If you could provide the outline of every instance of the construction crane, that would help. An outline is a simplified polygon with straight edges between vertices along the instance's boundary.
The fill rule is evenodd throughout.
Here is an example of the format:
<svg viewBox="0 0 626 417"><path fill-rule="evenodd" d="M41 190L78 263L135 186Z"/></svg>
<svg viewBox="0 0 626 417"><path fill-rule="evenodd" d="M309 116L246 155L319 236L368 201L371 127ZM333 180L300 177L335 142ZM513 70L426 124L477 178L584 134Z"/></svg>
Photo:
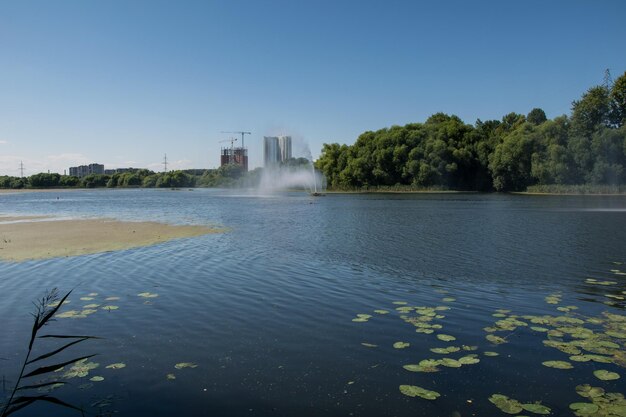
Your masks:
<svg viewBox="0 0 626 417"><path fill-rule="evenodd" d="M232 143L231 144L231 150L229 156L229 164L233 164L234 162L234 142L235 142L239 139L235 138L230 138L230 139L219 141L219 143L228 142Z"/></svg>
<svg viewBox="0 0 626 417"><path fill-rule="evenodd" d="M223 131L220 133L228 133L241 134L242 144L242 149L244 146L244 135L247 134L251 135L251 132L239 131Z"/></svg>

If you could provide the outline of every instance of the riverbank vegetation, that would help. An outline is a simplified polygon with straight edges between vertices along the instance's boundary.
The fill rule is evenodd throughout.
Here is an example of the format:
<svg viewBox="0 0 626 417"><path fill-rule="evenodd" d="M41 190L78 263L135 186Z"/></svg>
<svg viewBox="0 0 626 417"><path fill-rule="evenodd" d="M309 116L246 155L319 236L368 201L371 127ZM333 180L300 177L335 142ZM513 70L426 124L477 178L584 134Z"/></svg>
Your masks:
<svg viewBox="0 0 626 417"><path fill-rule="evenodd" d="M414 123L362 133L353 145L324 144L320 158L316 162L316 167L324 173L330 190L356 190L383 187L409 187L417 189L435 188L457 190L498 191L523 191L531 187L560 186L552 189L580 189L592 190L626 183L626 72L613 83L590 88L580 99L573 102L571 115L548 119L541 108L532 109L527 115L510 113L499 120L477 120L474 125L466 124L457 116L440 113L434 114L424 123Z"/></svg>

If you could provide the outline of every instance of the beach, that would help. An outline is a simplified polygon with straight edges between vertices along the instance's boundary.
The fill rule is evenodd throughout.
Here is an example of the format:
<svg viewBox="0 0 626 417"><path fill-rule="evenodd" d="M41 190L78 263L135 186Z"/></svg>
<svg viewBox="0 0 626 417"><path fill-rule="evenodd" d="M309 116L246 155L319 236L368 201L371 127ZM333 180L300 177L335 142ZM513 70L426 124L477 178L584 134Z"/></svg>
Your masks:
<svg viewBox="0 0 626 417"><path fill-rule="evenodd" d="M221 230L204 226L180 225L171 225L154 222L127 222L108 219L80 219L64 220L34 216L0 216L0 260L16 262L39 259L85 255L152 245L175 239L192 237L221 232Z"/></svg>

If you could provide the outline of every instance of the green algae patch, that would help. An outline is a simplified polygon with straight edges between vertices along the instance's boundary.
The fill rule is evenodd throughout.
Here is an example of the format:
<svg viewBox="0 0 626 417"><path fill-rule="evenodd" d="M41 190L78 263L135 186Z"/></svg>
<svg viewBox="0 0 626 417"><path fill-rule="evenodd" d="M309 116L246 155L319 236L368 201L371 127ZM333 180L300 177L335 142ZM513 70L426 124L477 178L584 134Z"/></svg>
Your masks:
<svg viewBox="0 0 626 417"><path fill-rule="evenodd" d="M417 386L409 385L400 385L399 389L401 393L407 396L412 397L419 397L428 400L436 400L441 395L437 392L425 389Z"/></svg>

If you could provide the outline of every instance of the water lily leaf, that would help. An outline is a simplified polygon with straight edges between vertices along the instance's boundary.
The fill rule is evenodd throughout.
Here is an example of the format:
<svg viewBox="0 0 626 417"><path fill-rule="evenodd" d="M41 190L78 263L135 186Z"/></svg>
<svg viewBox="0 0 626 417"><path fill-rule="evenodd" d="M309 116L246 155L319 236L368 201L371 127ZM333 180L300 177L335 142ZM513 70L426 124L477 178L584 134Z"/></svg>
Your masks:
<svg viewBox="0 0 626 417"><path fill-rule="evenodd" d="M500 313L496 313L492 314L492 316L498 318L502 318L507 317L506 314Z"/></svg>
<svg viewBox="0 0 626 417"><path fill-rule="evenodd" d="M610 331L606 331L605 334L612 337L620 339L626 339L626 333L624 332Z"/></svg>
<svg viewBox="0 0 626 417"><path fill-rule="evenodd" d="M362 342L361 345L367 347L371 348L375 348L379 346L378 345L364 342Z"/></svg>
<svg viewBox="0 0 626 417"><path fill-rule="evenodd" d="M581 396L587 398L594 398L603 396L605 392L603 388L599 387L593 387L588 384L584 384L576 386L576 392Z"/></svg>
<svg viewBox="0 0 626 417"><path fill-rule="evenodd" d="M466 345L462 345L462 349L465 351L474 351L478 349L478 346L471 345L473 346Z"/></svg>
<svg viewBox="0 0 626 417"><path fill-rule="evenodd" d="M139 297L148 298L155 298L159 296L158 294L147 292L144 292L137 294Z"/></svg>
<svg viewBox="0 0 626 417"><path fill-rule="evenodd" d="M170 373L166 375L167 380L175 380L176 378L176 376L174 374Z"/></svg>
<svg viewBox="0 0 626 417"><path fill-rule="evenodd" d="M198 365L194 363L190 362L183 362L181 363L177 363L175 366L176 369L192 368L196 368Z"/></svg>
<svg viewBox="0 0 626 417"><path fill-rule="evenodd" d="M99 304L89 304L82 307L85 309L95 309L99 307L101 305Z"/></svg>
<svg viewBox="0 0 626 417"><path fill-rule="evenodd" d="M407 396L414 397L418 397L429 400L434 400L441 395L437 392L425 389L417 386L407 385L400 385L399 389L401 393Z"/></svg>
<svg viewBox="0 0 626 417"><path fill-rule="evenodd" d="M436 336L439 340L447 342L456 340L457 339L453 336L444 334L437 334L437 336Z"/></svg>
<svg viewBox="0 0 626 417"><path fill-rule="evenodd" d="M81 297L80 300L85 301L90 301L94 299L93 297Z"/></svg>
<svg viewBox="0 0 626 417"><path fill-rule="evenodd" d="M441 300L444 302L452 302L456 301L456 299L452 297L446 297Z"/></svg>
<svg viewBox="0 0 626 417"><path fill-rule="evenodd" d="M517 414L523 410L522 406L519 402L504 395L500 394L494 394L489 397L489 401L497 407L502 411L508 414Z"/></svg>
<svg viewBox="0 0 626 417"><path fill-rule="evenodd" d="M501 344L506 343L506 340L504 338L490 334L486 336L486 338L487 340L494 344Z"/></svg>
<svg viewBox="0 0 626 417"><path fill-rule="evenodd" d="M484 355L490 357L500 356L499 355L499 353L491 351L487 351L483 352Z"/></svg>
<svg viewBox="0 0 626 417"><path fill-rule="evenodd" d="M89 379L89 380L93 382L100 382L104 380L104 377L99 376L95 376Z"/></svg>
<svg viewBox="0 0 626 417"><path fill-rule="evenodd" d="M573 369L573 367L570 362L562 361L545 361L541 364L547 367L558 369Z"/></svg>
<svg viewBox="0 0 626 417"><path fill-rule="evenodd" d="M441 365L446 367L455 368L460 368L463 364L459 361L454 359L448 358L443 358L441 361Z"/></svg>
<svg viewBox="0 0 626 417"><path fill-rule="evenodd" d="M523 409L532 413L537 414L541 414L543 415L550 414L551 410L550 408L538 403L530 403L526 404L521 405Z"/></svg>
<svg viewBox="0 0 626 417"><path fill-rule="evenodd" d="M597 370L593 372L594 376L601 380L615 380L620 378L620 375L614 372L612 372L605 370Z"/></svg>
<svg viewBox="0 0 626 417"><path fill-rule="evenodd" d="M408 304L407 302L403 301L396 301L392 302L392 304L399 305L404 305Z"/></svg>
<svg viewBox="0 0 626 417"><path fill-rule="evenodd" d="M457 361L463 365L470 365L475 364L480 362L480 359L476 357L478 355L473 354L472 355L468 355L460 358Z"/></svg>
<svg viewBox="0 0 626 417"><path fill-rule="evenodd" d="M390 313L388 312L390 311L379 309L373 311L376 312L374 313L380 314L382 315Z"/></svg>
<svg viewBox="0 0 626 417"><path fill-rule="evenodd" d="M105 301L116 301L120 299L120 297L109 297L105 298Z"/></svg>
<svg viewBox="0 0 626 417"><path fill-rule="evenodd" d="M393 347L397 349L401 349L406 348L410 346L410 343L402 342L395 342L393 345Z"/></svg>
<svg viewBox="0 0 626 417"><path fill-rule="evenodd" d="M122 363L115 363L107 366L104 368L111 369L121 369L126 367L126 364Z"/></svg>
<svg viewBox="0 0 626 417"><path fill-rule="evenodd" d="M101 307L101 309L109 311L116 310L120 308L117 306L112 305L109 305Z"/></svg>
<svg viewBox="0 0 626 417"><path fill-rule="evenodd" d="M599 411L599 407L595 404L591 403L585 403L579 402L577 403L573 403L569 405L569 408L574 411L577 416L585 417L594 414Z"/></svg>
<svg viewBox="0 0 626 417"><path fill-rule="evenodd" d="M426 328L420 328L416 329L416 332L419 333L431 334L435 331L434 330Z"/></svg>
<svg viewBox="0 0 626 417"><path fill-rule="evenodd" d="M453 346L448 346L450 347L442 348L431 348L430 351L434 352L432 353L443 354L447 354L456 352L460 350L460 348Z"/></svg>
<svg viewBox="0 0 626 417"><path fill-rule="evenodd" d="M541 332L547 332L550 330L547 328L535 326L531 326L530 329L534 331Z"/></svg>

